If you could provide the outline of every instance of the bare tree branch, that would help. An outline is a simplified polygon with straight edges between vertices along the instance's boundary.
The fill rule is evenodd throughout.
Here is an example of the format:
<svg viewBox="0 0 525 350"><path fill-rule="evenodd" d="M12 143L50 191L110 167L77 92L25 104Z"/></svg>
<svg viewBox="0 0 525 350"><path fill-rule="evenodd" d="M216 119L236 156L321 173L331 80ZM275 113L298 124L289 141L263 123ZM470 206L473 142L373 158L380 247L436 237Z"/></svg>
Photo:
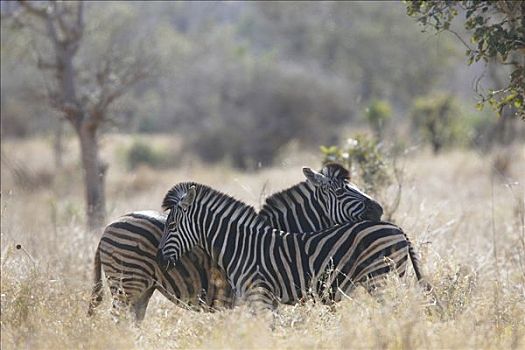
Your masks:
<svg viewBox="0 0 525 350"><path fill-rule="evenodd" d="M61 42L60 41L51 17L49 16L48 15L45 19L46 27L49 35L55 48L58 48Z"/></svg>
<svg viewBox="0 0 525 350"><path fill-rule="evenodd" d="M22 28L26 28L33 33L38 35L42 37L46 37L47 39L47 33L45 29L39 28L31 21L25 21L21 18L20 13L21 12L18 12L11 15L5 16L7 20L8 19L12 20L14 26L17 26Z"/></svg>
<svg viewBox="0 0 525 350"><path fill-rule="evenodd" d="M106 62L105 66L100 74L99 89L100 87L99 98L89 113L89 123L100 124L106 117L108 107L117 99L127 92L133 86L140 81L148 77L150 71L146 68L136 67L129 67L127 72L111 87L109 85L111 82L109 78L111 71L110 67L112 63Z"/></svg>
<svg viewBox="0 0 525 350"><path fill-rule="evenodd" d="M84 3L81 1L79 1L78 4L77 16L76 25L75 29L77 29L75 36L77 40L80 40L83 34L84 24ZM78 29L83 29L81 30Z"/></svg>
<svg viewBox="0 0 525 350"><path fill-rule="evenodd" d="M28 12L39 17L45 20L48 16L48 8L38 7L34 6L27 1L25 0L19 0L19 4L25 8Z"/></svg>
<svg viewBox="0 0 525 350"><path fill-rule="evenodd" d="M66 14L65 8L59 9L55 6L55 11L54 18L56 18L56 22L57 22L61 32L63 36L63 42L66 42L70 41L70 29L66 23L64 18Z"/></svg>
<svg viewBox="0 0 525 350"><path fill-rule="evenodd" d="M450 29L445 29L449 32L456 36L456 38L460 40L461 42L467 49L472 50L472 49L464 39L455 31L449 28Z"/></svg>

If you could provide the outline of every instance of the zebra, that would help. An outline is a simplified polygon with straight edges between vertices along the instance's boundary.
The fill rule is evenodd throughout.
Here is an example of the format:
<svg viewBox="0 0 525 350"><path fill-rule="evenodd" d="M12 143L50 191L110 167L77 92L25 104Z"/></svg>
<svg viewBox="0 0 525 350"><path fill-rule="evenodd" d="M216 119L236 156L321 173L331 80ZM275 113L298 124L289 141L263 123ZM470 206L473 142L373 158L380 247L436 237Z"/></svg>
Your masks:
<svg viewBox="0 0 525 350"><path fill-rule="evenodd" d="M164 227L166 216L158 212L150 211L127 214L106 227L95 256L95 281L88 313L92 315L94 308L102 301L102 288L101 269L104 268L114 300L112 312L117 313L122 306L131 306L138 321L142 320L150 297L156 288L165 296L179 305L196 309L212 310L222 307L231 307L231 290L227 284L225 274L216 266L212 264L208 255L199 247L195 247L188 257L184 257L177 267L167 272L159 268L153 256L159 243ZM327 164L318 172L306 167L302 169L306 180L286 190L277 193L267 198L259 215L265 218L273 227L292 232L316 231L343 222L368 219L379 220L382 214L382 209L379 203L361 191L351 182L348 170L337 164ZM338 215L332 214L334 208L343 213Z"/></svg>
<svg viewBox="0 0 525 350"><path fill-rule="evenodd" d="M224 270L237 298L246 300L251 305L261 305L268 308L275 308L277 303L294 304L311 295L327 296L329 300L338 301L359 283L372 292L385 274L395 270L402 277L405 273L410 255L410 243L400 228L388 222L374 221L351 222L315 232L301 233L290 233L272 228L265 219L257 215L253 207L202 184L187 182L173 186L165 196L162 207L169 211L164 232L158 249L157 258L161 266L175 265L185 254L196 246L200 246ZM419 263L412 260L415 270Z"/></svg>
<svg viewBox="0 0 525 350"><path fill-rule="evenodd" d="M197 246L182 259L177 268L167 271L159 267L155 257L165 225L166 215L157 211L149 210L129 213L120 217L105 228L95 254L94 271L94 284L88 311L90 317L101 302L103 294L102 271L103 268L113 300L112 314L119 315L120 310L130 308L137 323L143 320L150 298L156 289L170 301L184 308L195 310L204 310L211 311L222 308L230 308L232 300L231 290L220 268L214 264L206 253Z"/></svg>
<svg viewBox="0 0 525 350"><path fill-rule="evenodd" d="M379 221L383 213L383 208L378 202L359 189L350 180L350 173L346 168L336 163L329 163L322 168L319 173L307 167L303 167L303 173L307 180L285 190L274 194L266 199L258 215L265 218L272 227L289 232L309 232L318 231L339 224L364 220Z"/></svg>

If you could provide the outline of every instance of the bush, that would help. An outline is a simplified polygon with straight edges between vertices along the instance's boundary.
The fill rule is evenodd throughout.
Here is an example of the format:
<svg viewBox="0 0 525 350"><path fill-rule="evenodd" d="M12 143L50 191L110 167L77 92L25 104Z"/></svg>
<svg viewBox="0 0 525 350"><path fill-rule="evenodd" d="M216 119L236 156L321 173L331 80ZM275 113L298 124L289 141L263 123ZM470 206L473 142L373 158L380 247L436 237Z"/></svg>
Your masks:
<svg viewBox="0 0 525 350"><path fill-rule="evenodd" d="M462 140L460 123L459 122L460 112L453 96L439 94L420 97L415 100L412 107L411 118L413 129L420 133L424 141L430 143L435 154L439 153L443 148L452 146Z"/></svg>
<svg viewBox="0 0 525 350"><path fill-rule="evenodd" d="M15 184L18 188L28 191L33 191L38 189L47 188L51 187L53 183L54 179L54 174L52 170L48 169L33 169L24 164L17 164L12 170L13 175Z"/></svg>
<svg viewBox="0 0 525 350"><path fill-rule="evenodd" d="M323 155L323 164L334 162L341 164L353 172L357 172L358 178L351 180L366 192L372 194L381 204L384 210L384 219L388 221L392 220L395 213L399 207L401 201L403 184L404 170L403 165L399 166L398 157L406 153L405 147L399 143L392 145L388 151L375 139L364 134L356 134L353 138L349 138L343 146L321 146L321 151Z"/></svg>
<svg viewBox="0 0 525 350"><path fill-rule="evenodd" d="M255 169L260 166L270 166L282 148L292 140L298 140L303 147L338 141L337 126L350 119L352 112L346 96L347 89L340 85L345 83L334 79L330 80L295 67L281 67L259 59L249 58L245 65L237 66L237 76L243 76L242 80L232 79L233 74L215 77L221 81L222 88L212 91L206 96L208 101L214 101L213 106L205 113L199 114L202 121L194 126L189 138L185 138L187 150L194 152L206 162L215 162L229 160L234 167L241 169ZM332 125L329 129L326 124Z"/></svg>
<svg viewBox="0 0 525 350"><path fill-rule="evenodd" d="M363 183L363 190L376 194L382 189L390 184L392 180L387 168L385 160L386 156L377 141L364 134L358 134L347 140L346 144L341 147L337 146L321 146L321 151L324 157L323 164L331 162L337 162L349 169L358 168L358 173L360 178Z"/></svg>
<svg viewBox="0 0 525 350"><path fill-rule="evenodd" d="M129 170L134 170L140 165L146 165L152 168L157 168L163 165L164 163L165 156L164 152L159 151L155 149L149 145L143 142L139 141L135 141L126 152L126 163Z"/></svg>
<svg viewBox="0 0 525 350"><path fill-rule="evenodd" d="M376 137L379 139L383 139L384 130L387 124L390 120L392 115L392 109L388 101L382 100L372 100L369 106L366 110L366 118L371 128L374 132Z"/></svg>

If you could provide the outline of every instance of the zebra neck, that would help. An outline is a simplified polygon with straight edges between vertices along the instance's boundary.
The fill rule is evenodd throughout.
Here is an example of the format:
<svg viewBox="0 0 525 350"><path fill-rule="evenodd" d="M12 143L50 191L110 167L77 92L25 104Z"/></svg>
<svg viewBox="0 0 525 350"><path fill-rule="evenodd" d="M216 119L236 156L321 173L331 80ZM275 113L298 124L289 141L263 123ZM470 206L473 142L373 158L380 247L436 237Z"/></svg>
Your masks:
<svg viewBox="0 0 525 350"><path fill-rule="evenodd" d="M277 193L267 198L259 214L261 217L265 218L270 225L277 229L289 232L309 232L318 231L331 226L333 224L327 213L326 205L321 198L318 199L315 192L315 187L304 181L283 191Z"/></svg>
<svg viewBox="0 0 525 350"><path fill-rule="evenodd" d="M256 215L252 207L238 207L232 206L222 211L212 214L211 218L205 217L201 220L202 224L200 227L201 240L204 244L205 249L215 262L224 268L224 257L229 255L230 251L227 251L227 247L232 247L232 244L242 245L247 244L249 237L256 236L267 228L271 231L271 229L266 222Z"/></svg>

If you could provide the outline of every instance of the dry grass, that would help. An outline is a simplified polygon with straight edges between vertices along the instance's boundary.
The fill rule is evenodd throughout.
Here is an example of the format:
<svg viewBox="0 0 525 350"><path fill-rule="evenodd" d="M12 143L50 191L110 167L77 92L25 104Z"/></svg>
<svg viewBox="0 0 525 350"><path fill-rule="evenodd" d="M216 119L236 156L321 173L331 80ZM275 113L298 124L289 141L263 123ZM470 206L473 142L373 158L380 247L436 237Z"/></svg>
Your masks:
<svg viewBox="0 0 525 350"><path fill-rule="evenodd" d="M525 256L524 199L525 149L522 145L513 151L516 157L506 170L506 178L494 177L490 159L471 152L457 151L434 158L425 152L416 152L407 159L403 198L393 220L405 229L420 251L426 271L445 305L444 315L423 307L426 301L412 280L390 279L381 300L372 298L359 289L333 309L311 303L293 307L280 307L276 315L264 314L254 317L243 308L211 314L190 312L177 308L157 295L152 300L144 322L139 329L127 320L115 324L109 314L108 290L106 300L92 319L85 316L91 284L93 255L99 236L86 233L83 227L83 201L75 144L72 140L65 170L57 173L53 168L49 144L42 139L25 142L3 142L1 156L20 161L24 158L32 171L55 174L52 181L27 191L15 178L11 169L2 162L1 303L1 349L36 348L338 348L418 349L425 348L514 349L525 348ZM107 136L103 145L103 156L112 163L108 180L108 200L109 220L131 210L158 209L164 192L176 182L190 179L211 185L258 207L263 189L267 193L284 188L302 179L299 165L319 165L319 159L312 155L284 157L280 166L253 174L238 173L223 166L210 167L189 161L161 171L142 168L129 174L117 158L119 147L130 142L128 138ZM158 141L169 145L169 137Z"/></svg>

